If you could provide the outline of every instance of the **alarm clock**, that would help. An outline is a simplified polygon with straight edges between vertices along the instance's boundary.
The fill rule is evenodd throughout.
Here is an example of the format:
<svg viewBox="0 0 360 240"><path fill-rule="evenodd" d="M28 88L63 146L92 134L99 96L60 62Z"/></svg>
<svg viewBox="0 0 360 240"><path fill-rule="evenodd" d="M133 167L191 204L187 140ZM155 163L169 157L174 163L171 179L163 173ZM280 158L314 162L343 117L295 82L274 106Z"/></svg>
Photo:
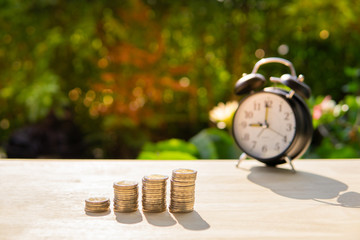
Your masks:
<svg viewBox="0 0 360 240"><path fill-rule="evenodd" d="M236 143L243 152L240 157L237 166L248 157L255 159L269 166L274 166L285 163L289 163L293 171L295 171L291 160L299 158L305 153L311 142L313 132L312 119L310 112L304 100L310 97L311 91L309 87L305 84L303 75L296 76L295 69L290 61L280 58L265 58L258 61L250 74L245 74L235 83L235 94L240 95L245 95L239 103L239 105L234 115L232 129L234 139ZM286 73L280 77L270 77L269 80L276 85L280 84L287 87L271 87L263 88L266 82L265 77L257 72L260 66L269 63L280 63L290 68L290 74Z"/></svg>

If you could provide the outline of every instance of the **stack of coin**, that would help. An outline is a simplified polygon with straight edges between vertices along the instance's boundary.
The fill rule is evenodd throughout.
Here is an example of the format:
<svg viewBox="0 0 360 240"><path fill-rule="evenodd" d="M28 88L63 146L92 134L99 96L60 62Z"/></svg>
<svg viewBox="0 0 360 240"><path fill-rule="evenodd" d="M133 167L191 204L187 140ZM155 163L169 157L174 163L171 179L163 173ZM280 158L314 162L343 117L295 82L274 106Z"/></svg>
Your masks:
<svg viewBox="0 0 360 240"><path fill-rule="evenodd" d="M85 211L87 212L96 213L105 212L109 210L110 203L110 199L105 197L91 197L85 200Z"/></svg>
<svg viewBox="0 0 360 240"><path fill-rule="evenodd" d="M193 211L195 199L195 183L197 171L189 169L176 169L172 171L171 188L171 193L170 198L171 196L170 204L169 208L170 212L177 213L181 213L189 212Z"/></svg>
<svg viewBox="0 0 360 240"><path fill-rule="evenodd" d="M117 212L132 212L137 210L138 208L138 183L134 181L127 181L124 180L116 182L113 184L114 192L114 211Z"/></svg>
<svg viewBox="0 0 360 240"><path fill-rule="evenodd" d="M142 181L143 184L142 189L142 203L143 211L146 212L162 212L166 210L166 185L168 177L168 176L163 175L154 174L146 176L145 176Z"/></svg>

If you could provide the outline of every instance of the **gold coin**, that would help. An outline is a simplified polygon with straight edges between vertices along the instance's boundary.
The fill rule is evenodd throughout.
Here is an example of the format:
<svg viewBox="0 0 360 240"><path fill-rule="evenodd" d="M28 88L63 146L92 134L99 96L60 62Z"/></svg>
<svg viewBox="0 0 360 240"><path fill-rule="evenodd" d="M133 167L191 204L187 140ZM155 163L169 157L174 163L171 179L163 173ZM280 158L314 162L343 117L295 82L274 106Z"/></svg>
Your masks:
<svg viewBox="0 0 360 240"><path fill-rule="evenodd" d="M138 201L138 197L134 198L124 198L114 197L114 202L125 201L134 201L132 202Z"/></svg>
<svg viewBox="0 0 360 240"><path fill-rule="evenodd" d="M159 192L153 191L144 191L142 192L144 197L144 195L151 196L161 196L166 195L166 191L157 191Z"/></svg>
<svg viewBox="0 0 360 240"><path fill-rule="evenodd" d="M98 203L85 203L86 206L95 206L93 207L101 206L99 207L104 206L110 205L110 201L106 201L108 202Z"/></svg>
<svg viewBox="0 0 360 240"><path fill-rule="evenodd" d="M193 209L170 209L168 210L172 213L188 213L193 212Z"/></svg>
<svg viewBox="0 0 360 240"><path fill-rule="evenodd" d="M138 205L136 204L132 204L134 205L115 205L113 206L115 210L116 209L131 209L138 208Z"/></svg>
<svg viewBox="0 0 360 240"><path fill-rule="evenodd" d="M110 208L109 207L105 208L91 208L85 207L85 211L90 212L97 212L106 211Z"/></svg>
<svg viewBox="0 0 360 240"><path fill-rule="evenodd" d="M137 190L136 192L127 193L114 191L114 196L126 196L130 197L133 196L137 196L138 194Z"/></svg>
<svg viewBox="0 0 360 240"><path fill-rule="evenodd" d="M153 199L155 200L142 201L142 204L157 205L164 204L164 205L166 204L166 200L159 199L157 200Z"/></svg>
<svg viewBox="0 0 360 240"><path fill-rule="evenodd" d="M121 209L123 208L117 208L119 209L114 208L114 210L115 212L126 213L134 212L138 210L138 208L127 208Z"/></svg>
<svg viewBox="0 0 360 240"><path fill-rule="evenodd" d="M144 177L144 180L147 181L166 181L168 178L169 177L165 175L155 174L150 174L152 175L148 175Z"/></svg>
<svg viewBox="0 0 360 240"><path fill-rule="evenodd" d="M166 208L161 208L163 209L143 209L143 212L154 213L158 213L166 211Z"/></svg>
<svg viewBox="0 0 360 240"><path fill-rule="evenodd" d="M91 197L85 200L86 203L95 204L100 204L105 203L110 201L110 199L106 197Z"/></svg>
<svg viewBox="0 0 360 240"><path fill-rule="evenodd" d="M190 169L174 169L172 173L172 178L175 179L184 180L182 181L189 180L195 180L197 175L197 171Z"/></svg>
<svg viewBox="0 0 360 240"><path fill-rule="evenodd" d="M102 209L98 210L86 209L87 208L83 209L87 212L92 213L99 213L108 211L110 209Z"/></svg>
<svg viewBox="0 0 360 240"><path fill-rule="evenodd" d="M187 196L189 197L193 197L195 196L195 192L194 191L188 192L187 192L171 191L170 194L170 196L178 196L183 197Z"/></svg>
<svg viewBox="0 0 360 240"><path fill-rule="evenodd" d="M133 208L138 206L138 203L129 203L125 204L119 203L119 204L117 203L113 205L115 206L113 207L122 208Z"/></svg>
<svg viewBox="0 0 360 240"><path fill-rule="evenodd" d="M189 181L183 182L172 180L171 181L171 186L186 187L193 187L195 186L195 182L194 181L190 182Z"/></svg>
<svg viewBox="0 0 360 240"><path fill-rule="evenodd" d="M184 205L174 204L170 204L169 208L174 209L193 209L194 205L192 204Z"/></svg>
<svg viewBox="0 0 360 240"><path fill-rule="evenodd" d="M138 206L138 202L126 202L128 203L122 202L116 202L118 203L114 203L113 206L116 207L133 207Z"/></svg>
<svg viewBox="0 0 360 240"><path fill-rule="evenodd" d="M121 198L138 198L139 195L137 193L135 194L116 194L115 192L114 197Z"/></svg>
<svg viewBox="0 0 360 240"><path fill-rule="evenodd" d="M110 202L107 202L99 204L93 204L87 203L84 205L89 206L98 207L109 206L110 204Z"/></svg>
<svg viewBox="0 0 360 240"><path fill-rule="evenodd" d="M130 189L137 188L138 184L139 183L135 181L121 180L122 181L118 181L113 183L113 187L117 189Z"/></svg>
<svg viewBox="0 0 360 240"><path fill-rule="evenodd" d="M148 184L143 184L142 188L148 189L152 190L150 189L161 189L166 188L166 185L158 185L152 184L146 183Z"/></svg>
<svg viewBox="0 0 360 240"><path fill-rule="evenodd" d="M194 192L195 188L195 186L187 187L172 186L171 189L171 191L186 192Z"/></svg>
<svg viewBox="0 0 360 240"><path fill-rule="evenodd" d="M124 192L114 191L114 194L117 195L122 196L120 195L125 196L133 196L138 195L138 191L128 192Z"/></svg>
<svg viewBox="0 0 360 240"><path fill-rule="evenodd" d="M177 206L181 207L186 206L192 206L190 207L194 206L194 201L185 201L181 202L177 201L174 201L170 202L170 205L173 206Z"/></svg>
<svg viewBox="0 0 360 240"><path fill-rule="evenodd" d="M196 170L181 168L173 170L173 173L178 174L196 174L197 172Z"/></svg>
<svg viewBox="0 0 360 240"><path fill-rule="evenodd" d="M193 196L195 195L195 191L171 191L170 194L173 195L181 195L181 196L185 195L189 196Z"/></svg>
<svg viewBox="0 0 360 240"><path fill-rule="evenodd" d="M147 205L142 205L143 209L161 209L166 208L167 205L165 204L145 204Z"/></svg>
<svg viewBox="0 0 360 240"><path fill-rule="evenodd" d="M195 195L176 195L172 194L171 196L171 200L182 199L195 199Z"/></svg>
<svg viewBox="0 0 360 240"><path fill-rule="evenodd" d="M169 209L193 209L194 207L194 205L172 205L172 203L169 207Z"/></svg>
<svg viewBox="0 0 360 240"><path fill-rule="evenodd" d="M150 175L148 176L144 176L142 180L143 183L151 184L155 185L159 185L166 184L166 182L168 178L168 176L162 175L156 175L157 176L153 177L155 175Z"/></svg>
<svg viewBox="0 0 360 240"><path fill-rule="evenodd" d="M142 188L142 192L157 193L161 192L160 193L166 192L167 189L165 188L161 188L157 189L153 188L155 189L144 188L146 187Z"/></svg>
<svg viewBox="0 0 360 240"><path fill-rule="evenodd" d="M145 208L163 208L167 206L167 204L165 203L161 203L157 204L153 203L145 203L147 204L142 204L142 207Z"/></svg>

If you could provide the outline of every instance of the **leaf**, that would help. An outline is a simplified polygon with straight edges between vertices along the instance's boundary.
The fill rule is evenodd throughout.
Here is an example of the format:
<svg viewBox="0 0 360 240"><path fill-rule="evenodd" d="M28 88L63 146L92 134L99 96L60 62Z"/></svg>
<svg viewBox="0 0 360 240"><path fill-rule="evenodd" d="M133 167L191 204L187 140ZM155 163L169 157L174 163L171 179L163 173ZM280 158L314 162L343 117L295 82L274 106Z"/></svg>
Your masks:
<svg viewBox="0 0 360 240"><path fill-rule="evenodd" d="M233 159L237 158L240 154L239 150L236 146L231 136L225 131L214 128L210 128L203 130L192 138L191 137L190 142L194 144L197 147L200 154L200 158L205 159Z"/></svg>
<svg viewBox="0 0 360 240"><path fill-rule="evenodd" d="M184 152L172 151L165 151L157 153L144 151L139 154L138 159L147 160L194 160L197 158L192 155Z"/></svg>

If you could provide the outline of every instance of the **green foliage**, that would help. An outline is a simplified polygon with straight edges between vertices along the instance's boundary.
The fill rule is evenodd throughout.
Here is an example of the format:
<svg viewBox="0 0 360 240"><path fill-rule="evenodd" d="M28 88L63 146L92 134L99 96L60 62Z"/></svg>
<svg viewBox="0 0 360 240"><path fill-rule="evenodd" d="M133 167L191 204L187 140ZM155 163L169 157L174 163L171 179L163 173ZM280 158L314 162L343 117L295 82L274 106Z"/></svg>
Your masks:
<svg viewBox="0 0 360 240"><path fill-rule="evenodd" d="M147 160L193 160L197 159L196 157L187 153L174 151L163 151L158 153L148 152L140 152L138 159Z"/></svg>
<svg viewBox="0 0 360 240"><path fill-rule="evenodd" d="M161 141L157 143L153 143L149 142L144 145L141 152L138 157L138 159L148 159L157 160L155 159L162 160L166 159L179 160L187 160L196 159L198 155L198 151L195 145L191 143L187 143L186 141L178 139L171 139L169 140Z"/></svg>
<svg viewBox="0 0 360 240"><path fill-rule="evenodd" d="M327 97L324 98L318 97L313 108L314 122L319 137L318 142L313 143L312 150L309 157L324 158L354 158L360 155L359 143L360 141L360 96L347 95L343 100L336 104L336 102Z"/></svg>
<svg viewBox="0 0 360 240"><path fill-rule="evenodd" d="M205 129L200 132L192 138L189 141L197 147L200 154L200 159L235 159L239 157L240 153L238 149L235 145L234 141L230 135L225 131L213 128L208 128L210 129Z"/></svg>
<svg viewBox="0 0 360 240"><path fill-rule="evenodd" d="M330 138L324 138L319 147L315 150L314 157L332 159L332 158L336 159L349 158L354 158L354 156L359 156L359 153L354 146L348 145L342 145L344 144L339 145L333 144L335 143L330 140Z"/></svg>
<svg viewBox="0 0 360 240"><path fill-rule="evenodd" d="M236 159L240 154L239 149L235 145L233 140L229 134L226 131L213 128L203 130L190 139L188 143L183 140L177 139L173 139L157 142L159 143L153 143L149 142L144 145L137 159L167 160L172 159L180 160L203 159Z"/></svg>

